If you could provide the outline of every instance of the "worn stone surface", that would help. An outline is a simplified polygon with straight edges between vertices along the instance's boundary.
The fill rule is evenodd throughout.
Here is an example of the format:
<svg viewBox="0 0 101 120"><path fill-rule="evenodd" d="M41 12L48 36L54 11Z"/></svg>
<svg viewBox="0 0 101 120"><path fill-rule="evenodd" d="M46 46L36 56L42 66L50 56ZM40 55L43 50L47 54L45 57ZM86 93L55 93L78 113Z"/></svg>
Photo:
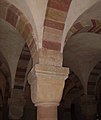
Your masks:
<svg viewBox="0 0 101 120"><path fill-rule="evenodd" d="M64 87L64 83L65 79L69 76L68 75L69 70L66 68L53 66L37 64L35 67L36 77L35 81L34 79L33 82L31 84L31 96L33 103L35 103L37 105L41 104L39 103L48 104L46 103L55 104L53 103L57 104L56 103L58 104L61 98L63 89ZM32 73L33 75L33 71L31 71Z"/></svg>
<svg viewBox="0 0 101 120"><path fill-rule="evenodd" d="M39 50L39 63L45 65L59 66L62 66L62 62L63 58L62 57L62 53L59 52L54 50L50 50L42 48L42 49Z"/></svg>

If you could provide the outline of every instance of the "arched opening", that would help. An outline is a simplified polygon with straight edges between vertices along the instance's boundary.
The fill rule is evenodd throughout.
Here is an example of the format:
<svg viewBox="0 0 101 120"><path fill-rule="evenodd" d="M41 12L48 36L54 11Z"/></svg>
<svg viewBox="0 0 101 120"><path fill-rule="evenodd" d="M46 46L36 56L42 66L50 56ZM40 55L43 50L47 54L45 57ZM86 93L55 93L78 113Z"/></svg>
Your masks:
<svg viewBox="0 0 101 120"><path fill-rule="evenodd" d="M93 101L91 105L92 107L93 117L97 117L95 118L99 120L101 119L101 114L100 103L101 99L100 101L101 93L100 94L101 90L100 87L101 89L100 85L101 85L100 81L101 67L101 61L97 63L92 70L89 77L88 81L87 90L87 94L89 97L89 99L90 97Z"/></svg>
<svg viewBox="0 0 101 120"><path fill-rule="evenodd" d="M77 98L72 102L71 107L71 120L83 120L83 118L81 108L80 102L79 98ZM77 100L76 101L76 99L77 99Z"/></svg>
<svg viewBox="0 0 101 120"><path fill-rule="evenodd" d="M37 109L33 103L32 104L31 95L30 86L27 81L25 88L24 94L25 100L25 104L23 110L22 120L28 120L30 115L30 120L34 120L32 119L37 120Z"/></svg>
<svg viewBox="0 0 101 120"><path fill-rule="evenodd" d="M71 120L81 120L81 119L83 120L82 109L81 110L82 104L82 99L84 95L84 92L83 87L78 77L72 72L70 72L69 77L66 79L65 84L65 85L62 98L60 104L59 108L58 109L58 116L59 120L68 120L66 119Z"/></svg>
<svg viewBox="0 0 101 120"><path fill-rule="evenodd" d="M11 80L11 75L8 64L6 60L0 52L0 119L3 120L8 120L9 116L9 108L8 99L10 98L11 94L11 84L10 86Z"/></svg>
<svg viewBox="0 0 101 120"><path fill-rule="evenodd" d="M96 98L96 87L95 87L98 77L100 73L100 62L99 62L101 59L101 34L100 36L101 30L101 24L100 19L101 17L99 13L101 11L100 6L101 6L101 2L99 2L90 8L85 12L77 19L67 35L66 42L64 49L64 66L70 67L73 71L79 78L84 88L85 97L85 101L86 105L85 106L83 105L84 110L83 111L84 116L86 120L95 120L96 118L97 113L96 108L97 110L96 102L97 102L95 98ZM74 104L73 106L73 110L75 108Z"/></svg>

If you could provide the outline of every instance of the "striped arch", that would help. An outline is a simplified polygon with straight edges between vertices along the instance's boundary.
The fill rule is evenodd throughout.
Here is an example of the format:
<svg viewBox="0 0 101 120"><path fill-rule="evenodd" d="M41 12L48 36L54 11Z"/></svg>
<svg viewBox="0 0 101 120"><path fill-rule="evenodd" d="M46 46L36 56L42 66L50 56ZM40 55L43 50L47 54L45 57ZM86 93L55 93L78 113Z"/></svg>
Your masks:
<svg viewBox="0 0 101 120"><path fill-rule="evenodd" d="M97 79L96 86L96 100L99 101L100 97L101 97L99 93L100 93L99 90L99 86L101 88L100 86L101 82L101 72Z"/></svg>
<svg viewBox="0 0 101 120"><path fill-rule="evenodd" d="M71 119L71 106L74 101L75 103L75 99L77 102L77 98L79 103L80 103L80 97L84 95L84 89L80 81L76 75L72 72L69 74L69 76L66 80L64 89L62 98L60 104L59 108L60 116L59 115L60 119L61 120L64 115L62 115L66 113L64 111L68 112L67 113L67 118L70 119Z"/></svg>
<svg viewBox="0 0 101 120"><path fill-rule="evenodd" d="M14 27L21 35L27 44L31 53L32 58L35 59L35 55L37 54L37 50L36 46L37 47L35 43L35 39L37 38L33 38L33 30L31 25L21 11L12 4L5 0L0 0L0 18L6 21Z"/></svg>
<svg viewBox="0 0 101 120"><path fill-rule="evenodd" d="M88 81L87 90L87 95L94 97L96 97L96 87L98 80L98 79L101 74L101 61L97 63L96 66L95 66L90 74Z"/></svg>
<svg viewBox="0 0 101 120"><path fill-rule="evenodd" d="M44 48L48 48L48 49L60 51L61 45L61 41L64 28L64 26L67 14L70 4L72 0L48 0L47 8L46 11L46 15L44 24L44 28L43 41L42 45Z"/></svg>
<svg viewBox="0 0 101 120"><path fill-rule="evenodd" d="M28 65L29 61L30 61L31 55L28 47L26 43L25 44L22 50L18 63L17 67L16 72L15 78L14 89L19 89L23 90L25 82L25 78Z"/></svg>
<svg viewBox="0 0 101 120"><path fill-rule="evenodd" d="M90 20L84 23L80 22L74 23L74 24L71 28L66 37L66 39L65 44L67 40L72 36L78 33L86 32L90 32L94 33L99 34L101 33L101 20L93 19Z"/></svg>
<svg viewBox="0 0 101 120"><path fill-rule="evenodd" d="M61 99L61 104L64 104L65 101L66 103L69 108L71 104L74 99L78 96L83 96L84 94L84 89L78 77L72 72L73 73L70 73L68 78L66 80L64 89L63 94L62 101Z"/></svg>

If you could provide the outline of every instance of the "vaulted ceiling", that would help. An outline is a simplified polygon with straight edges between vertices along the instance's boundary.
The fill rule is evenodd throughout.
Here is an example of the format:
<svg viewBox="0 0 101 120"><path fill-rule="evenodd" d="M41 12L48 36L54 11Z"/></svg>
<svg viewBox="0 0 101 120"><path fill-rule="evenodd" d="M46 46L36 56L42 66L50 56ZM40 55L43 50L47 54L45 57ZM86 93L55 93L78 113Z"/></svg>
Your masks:
<svg viewBox="0 0 101 120"><path fill-rule="evenodd" d="M75 91L81 91L80 95L81 94L86 93L90 95L94 94L93 89L88 89L95 87L97 80L101 74L101 13L101 0L22 0L24 1L18 0L0 0L0 70L5 73L9 74L9 81L14 93L19 94L17 99L23 99L23 89L25 88L25 84L27 80L27 74L32 66L37 61L36 52L39 48L46 48L50 50L54 50L56 52L63 53L63 66L71 68L72 73L67 80L68 87L65 88L66 94L70 92L71 95ZM84 86L84 91L82 90ZM16 97L16 95L12 97Z"/></svg>
<svg viewBox="0 0 101 120"><path fill-rule="evenodd" d="M100 56L100 35L95 34L96 30L99 34L100 32L100 17L101 19L100 12L101 4L100 0L85 0L87 1L81 0L43 0L45 1L39 0L23 0L22 2L17 0L7 0L10 2L5 2L5 0L1 0L0 3L1 7L0 8L0 14L1 18L5 18L5 21L0 19L0 50L8 62L10 69L13 82L12 81L14 87L14 80L18 80L18 82L21 78L23 84L22 76L24 79L29 60L30 58L30 53L33 57L32 53L35 49L34 47L36 42L38 48L42 48L42 47L61 52L63 52L63 48L64 50L64 66L68 66L79 76L82 81L82 83L84 86L88 83L86 82L85 81L85 75L88 79L89 74L94 66L100 59L99 54ZM27 45L30 49L29 51L27 48L24 40L26 40ZM64 41L66 45L64 49ZM82 75L81 71L85 72ZM4 22L8 20L9 24L6 22ZM23 65L26 67L24 68L23 69ZM90 64L90 61L94 61L92 62ZM84 70L86 70L87 68L88 72ZM22 62L23 64L22 66L21 67ZM82 64L82 68L80 67ZM11 10L14 9L14 11ZM10 18L11 16L12 20ZM90 33L87 32L92 32Z"/></svg>
<svg viewBox="0 0 101 120"><path fill-rule="evenodd" d="M86 94L87 92L87 86L89 78L89 76L91 73L91 72L98 62L101 61L101 33L101 26L100 21L101 17L100 13L101 9L101 2L98 2L86 11L77 19L67 35L66 44L64 50L64 66L67 66L71 68L78 76L82 83L85 89ZM101 72L99 69L99 73Z"/></svg>
<svg viewBox="0 0 101 120"><path fill-rule="evenodd" d="M63 49L65 38L69 30L73 24L81 14L100 0L85 0L87 1L81 0L44 0L45 1L37 0L26 0L22 1L22 5L20 1L16 0L7 0L11 3L15 5L18 9L22 11L22 12L27 18L31 24L33 28L33 34L36 38L38 40L37 43L38 47L42 47L42 46L49 49L54 49L63 52ZM54 48L51 48L52 47Z"/></svg>
<svg viewBox="0 0 101 120"><path fill-rule="evenodd" d="M2 20L0 20L0 51L3 55L6 60L7 60L11 73L12 85L14 84L15 75L16 71L17 63L19 59L20 53L21 55L22 47L24 46L24 42L22 38L17 31L15 31L13 27L6 22Z"/></svg>

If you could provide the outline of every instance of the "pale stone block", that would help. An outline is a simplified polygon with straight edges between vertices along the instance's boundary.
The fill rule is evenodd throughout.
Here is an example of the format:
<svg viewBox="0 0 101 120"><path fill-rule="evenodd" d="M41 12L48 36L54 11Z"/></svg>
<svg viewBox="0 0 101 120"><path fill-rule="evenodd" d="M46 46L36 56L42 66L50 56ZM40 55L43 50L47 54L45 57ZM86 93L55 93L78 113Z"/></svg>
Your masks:
<svg viewBox="0 0 101 120"><path fill-rule="evenodd" d="M66 18L67 12L61 11L62 10L57 10L52 8L48 8L47 14L46 18L47 16L47 19L57 21L63 23L64 23Z"/></svg>
<svg viewBox="0 0 101 120"><path fill-rule="evenodd" d="M39 62L40 64L49 65L58 66L62 66L62 64L63 58L62 53L59 52L59 51L44 49L46 48L43 48L39 50Z"/></svg>

